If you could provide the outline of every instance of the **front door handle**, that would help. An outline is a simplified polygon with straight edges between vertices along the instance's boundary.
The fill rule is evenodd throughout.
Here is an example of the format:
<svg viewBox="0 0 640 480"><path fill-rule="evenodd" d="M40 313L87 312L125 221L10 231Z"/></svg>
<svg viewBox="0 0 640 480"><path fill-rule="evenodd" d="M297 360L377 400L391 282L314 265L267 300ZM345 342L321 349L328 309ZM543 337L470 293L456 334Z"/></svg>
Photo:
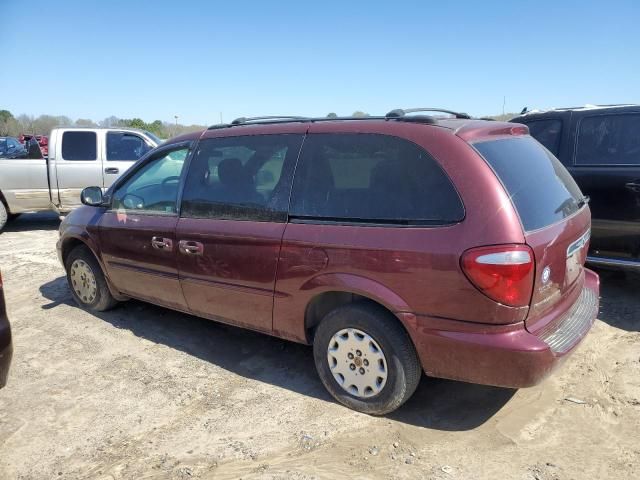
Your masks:
<svg viewBox="0 0 640 480"><path fill-rule="evenodd" d="M172 250L173 245L173 241L171 239L162 237L154 236L151 240L152 247L156 249L165 250Z"/></svg>
<svg viewBox="0 0 640 480"><path fill-rule="evenodd" d="M119 168L111 167L107 168L105 168L104 171L107 174L118 174L119 172Z"/></svg>
<svg viewBox="0 0 640 480"><path fill-rule="evenodd" d="M640 193L640 183L634 182L629 182L625 184L625 186L626 188L636 193Z"/></svg>
<svg viewBox="0 0 640 480"><path fill-rule="evenodd" d="M204 247L202 243L195 241L183 240L179 240L179 251L184 254L189 255L202 255L204 251Z"/></svg>

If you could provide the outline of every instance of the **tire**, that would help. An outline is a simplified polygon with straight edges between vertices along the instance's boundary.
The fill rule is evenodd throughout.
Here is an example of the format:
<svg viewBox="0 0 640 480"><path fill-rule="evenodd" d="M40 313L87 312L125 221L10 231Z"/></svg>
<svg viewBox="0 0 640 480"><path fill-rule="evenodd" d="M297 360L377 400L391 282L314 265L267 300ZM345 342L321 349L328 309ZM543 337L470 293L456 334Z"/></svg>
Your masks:
<svg viewBox="0 0 640 480"><path fill-rule="evenodd" d="M95 257L89 248L82 245L74 248L69 254L65 262L65 266L67 274L67 281L71 292L76 302L82 308L88 311L97 312L102 312L111 309L117 305L118 301L111 295L101 268Z"/></svg>
<svg viewBox="0 0 640 480"><path fill-rule="evenodd" d="M8 213L7 209L2 200L0 200L0 231L2 230L8 221L9 214Z"/></svg>
<svg viewBox="0 0 640 480"><path fill-rule="evenodd" d="M375 415L383 415L394 411L410 398L418 386L422 372L421 366L414 347L407 333L397 319L387 311L378 306L366 303L356 303L339 307L327 314L316 329L313 345L315 365L322 382L329 392L337 401L350 408L360 412ZM375 364L385 367L374 371ZM361 383L359 388L350 381ZM355 374L364 371L364 375L360 376ZM338 380L342 375L342 385Z"/></svg>

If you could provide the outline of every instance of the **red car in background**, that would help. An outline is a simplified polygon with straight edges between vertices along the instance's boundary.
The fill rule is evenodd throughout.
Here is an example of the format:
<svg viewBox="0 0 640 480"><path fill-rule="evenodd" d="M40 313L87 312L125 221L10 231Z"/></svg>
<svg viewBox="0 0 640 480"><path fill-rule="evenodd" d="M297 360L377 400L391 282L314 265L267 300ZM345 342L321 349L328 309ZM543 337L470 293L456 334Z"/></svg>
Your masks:
<svg viewBox="0 0 640 480"><path fill-rule="evenodd" d="M48 136L42 135L25 134L21 134L18 139L22 144L26 146L31 139L35 137L36 141L37 141L40 148L43 156L48 156Z"/></svg>

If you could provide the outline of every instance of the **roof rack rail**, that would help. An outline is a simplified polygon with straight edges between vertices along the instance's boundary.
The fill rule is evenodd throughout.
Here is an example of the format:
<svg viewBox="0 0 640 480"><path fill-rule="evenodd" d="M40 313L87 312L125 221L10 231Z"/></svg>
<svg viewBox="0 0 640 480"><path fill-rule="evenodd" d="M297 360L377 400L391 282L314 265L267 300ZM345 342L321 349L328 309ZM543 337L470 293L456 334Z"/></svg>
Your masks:
<svg viewBox="0 0 640 480"><path fill-rule="evenodd" d="M386 114L386 118L393 118L404 117L406 114L420 112L435 112L446 113L452 115L459 119L471 119L471 116L466 113L456 112L449 110L438 108L413 108L411 109L395 109L391 111Z"/></svg>
<svg viewBox="0 0 640 480"><path fill-rule="evenodd" d="M251 123L265 121L281 120L285 121L298 120L309 120L309 117L298 116L278 115L273 116L246 117L237 118L231 122L231 125L238 125L247 123Z"/></svg>

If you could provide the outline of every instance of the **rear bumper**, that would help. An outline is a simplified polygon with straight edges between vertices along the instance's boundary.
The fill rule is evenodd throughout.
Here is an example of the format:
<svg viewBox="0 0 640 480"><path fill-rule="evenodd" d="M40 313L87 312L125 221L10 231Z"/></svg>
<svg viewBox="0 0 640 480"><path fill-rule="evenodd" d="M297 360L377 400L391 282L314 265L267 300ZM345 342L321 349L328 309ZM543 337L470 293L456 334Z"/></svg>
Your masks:
<svg viewBox="0 0 640 480"><path fill-rule="evenodd" d="M409 314L399 314L409 329L425 372L432 376L483 384L514 388L530 387L539 383L574 349L587 334L597 316L599 293L599 279L595 273L585 269L585 283L582 294L572 307L549 326L534 334L527 331L523 323L499 326L456 321Z"/></svg>

